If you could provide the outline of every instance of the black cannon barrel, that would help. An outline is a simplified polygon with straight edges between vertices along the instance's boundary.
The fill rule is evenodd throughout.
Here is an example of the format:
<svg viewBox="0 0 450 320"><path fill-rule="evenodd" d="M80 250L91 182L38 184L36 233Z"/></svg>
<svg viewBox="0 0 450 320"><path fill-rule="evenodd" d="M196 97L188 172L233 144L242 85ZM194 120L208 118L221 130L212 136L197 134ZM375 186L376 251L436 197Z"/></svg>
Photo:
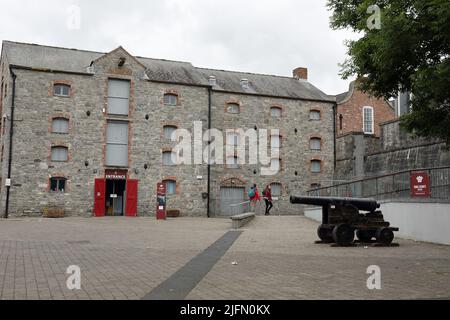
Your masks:
<svg viewBox="0 0 450 320"><path fill-rule="evenodd" d="M321 206L332 205L353 205L360 210L373 212L380 208L380 204L374 199L358 198L353 198L331 197L323 197L295 196L291 196L289 201L293 204L301 204Z"/></svg>

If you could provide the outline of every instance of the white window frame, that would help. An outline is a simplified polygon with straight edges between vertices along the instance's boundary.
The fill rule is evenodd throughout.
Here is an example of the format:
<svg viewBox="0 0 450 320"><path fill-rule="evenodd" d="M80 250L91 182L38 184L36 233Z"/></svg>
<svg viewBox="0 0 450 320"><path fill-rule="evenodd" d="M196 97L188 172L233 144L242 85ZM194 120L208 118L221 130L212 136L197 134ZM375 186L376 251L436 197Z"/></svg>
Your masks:
<svg viewBox="0 0 450 320"><path fill-rule="evenodd" d="M232 114L240 114L241 108L239 103L229 102L231 103L227 103L226 110L227 113ZM237 112L230 112L230 107L237 107Z"/></svg>
<svg viewBox="0 0 450 320"><path fill-rule="evenodd" d="M370 106L363 106L362 118L363 124L362 122L363 130L364 134L374 134L375 130L374 125L374 108ZM366 110L370 110L371 112L371 126L372 132L366 131L366 125L365 127L366 120L365 118Z"/></svg>
<svg viewBox="0 0 450 320"><path fill-rule="evenodd" d="M282 108L276 106L272 106L270 109L270 114L272 118L281 118L282 116L283 111ZM279 112L279 114L278 115L274 115L274 111Z"/></svg>
<svg viewBox="0 0 450 320"><path fill-rule="evenodd" d="M70 97L71 90L71 86L67 84L57 83L55 83L53 87L53 94L54 96L63 97ZM64 94L64 88L68 88L68 93L66 94L68 95ZM56 90L56 88L60 88L62 89L58 91L60 92L55 92Z"/></svg>
<svg viewBox="0 0 450 320"><path fill-rule="evenodd" d="M69 151L68 147L64 146L52 146L51 149L51 161L54 162L68 162L69 158ZM65 150L65 159L57 159L56 154L57 156L57 150Z"/></svg>
<svg viewBox="0 0 450 320"><path fill-rule="evenodd" d="M52 133L61 134L68 134L69 132L69 128L70 124L69 123L69 119L62 117L56 117L52 119ZM67 125L67 130L63 131L64 130L60 130L58 131L59 128L55 126L58 121L64 121Z"/></svg>
<svg viewBox="0 0 450 320"><path fill-rule="evenodd" d="M169 106L177 106L179 98L177 94L171 93L165 93L164 96L164 105ZM167 102L166 100L167 97Z"/></svg>

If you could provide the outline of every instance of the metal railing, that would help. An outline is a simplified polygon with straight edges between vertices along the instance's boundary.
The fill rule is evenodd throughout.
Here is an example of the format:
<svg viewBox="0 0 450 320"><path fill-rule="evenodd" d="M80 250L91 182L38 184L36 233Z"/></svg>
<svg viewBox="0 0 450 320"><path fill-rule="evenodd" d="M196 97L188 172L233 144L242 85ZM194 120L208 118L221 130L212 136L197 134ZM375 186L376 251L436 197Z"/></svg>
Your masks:
<svg viewBox="0 0 450 320"><path fill-rule="evenodd" d="M325 196L348 197L374 198L379 200L386 199L402 199L411 198L411 173L416 172L427 172L430 180L430 186L431 194L430 198L435 199L450 200L450 166L443 167L423 168L407 170L394 173L367 178L310 190L306 193L310 196Z"/></svg>

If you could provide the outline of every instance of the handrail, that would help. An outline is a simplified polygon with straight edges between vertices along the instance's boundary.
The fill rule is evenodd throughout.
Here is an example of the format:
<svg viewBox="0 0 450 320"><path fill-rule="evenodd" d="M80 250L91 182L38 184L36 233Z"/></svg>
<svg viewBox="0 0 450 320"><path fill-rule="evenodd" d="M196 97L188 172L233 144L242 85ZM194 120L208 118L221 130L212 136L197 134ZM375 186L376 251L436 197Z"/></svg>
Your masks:
<svg viewBox="0 0 450 320"><path fill-rule="evenodd" d="M322 187L308 190L307 192L324 190L332 187L336 187L343 186L355 183L368 181L369 180L373 180L377 179L384 178L401 174L406 173L421 171L439 170L442 169L450 169L450 166L442 166L440 167L434 167L424 168L412 169L400 171L393 173L376 176L373 176L365 178L342 183L325 187Z"/></svg>

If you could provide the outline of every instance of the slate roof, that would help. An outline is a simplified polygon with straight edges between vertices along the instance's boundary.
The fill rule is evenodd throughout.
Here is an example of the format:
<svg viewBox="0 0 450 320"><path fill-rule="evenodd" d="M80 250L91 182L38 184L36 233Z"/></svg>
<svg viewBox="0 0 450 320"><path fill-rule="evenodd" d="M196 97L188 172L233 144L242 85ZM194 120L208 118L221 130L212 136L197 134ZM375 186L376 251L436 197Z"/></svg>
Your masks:
<svg viewBox="0 0 450 320"><path fill-rule="evenodd" d="M198 85L209 85L209 76L215 76L217 84L213 90L247 94L254 94L312 100L319 100L335 102L336 97L327 95L306 80L298 80L293 78L269 75L200 68L195 67L190 62L185 62L136 57L147 69L147 74L150 80ZM61 71L86 73L91 62L101 57L106 53L22 43L7 41L3 41L2 54L6 54L9 64L26 67L39 68ZM243 89L240 83L242 79L249 79L249 89Z"/></svg>
<svg viewBox="0 0 450 320"><path fill-rule="evenodd" d="M352 81L349 86L349 90L346 92L339 94L335 96L337 104L340 104L344 102L350 98L353 94L353 93L355 86L355 81Z"/></svg>

